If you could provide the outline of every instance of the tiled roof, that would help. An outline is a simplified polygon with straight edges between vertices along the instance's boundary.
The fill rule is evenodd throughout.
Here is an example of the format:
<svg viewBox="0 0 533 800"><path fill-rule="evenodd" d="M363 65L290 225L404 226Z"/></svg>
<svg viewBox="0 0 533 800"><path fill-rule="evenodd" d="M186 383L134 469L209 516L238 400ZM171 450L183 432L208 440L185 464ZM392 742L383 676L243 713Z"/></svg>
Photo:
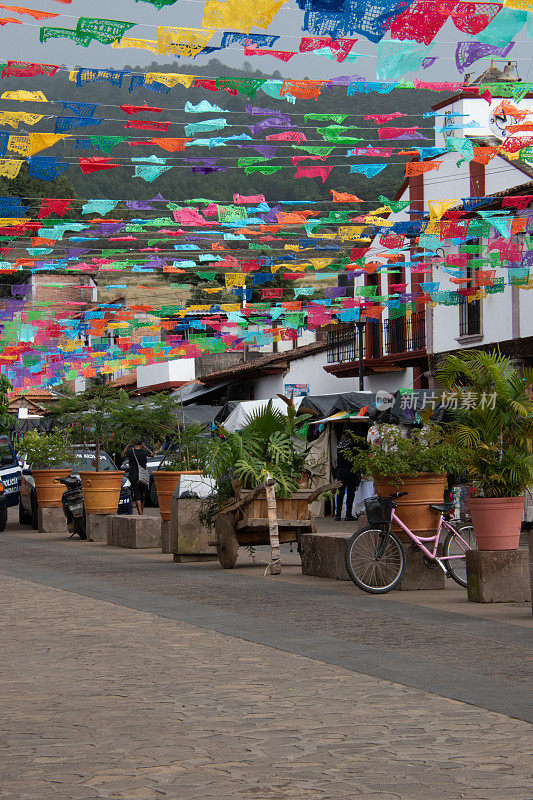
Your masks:
<svg viewBox="0 0 533 800"><path fill-rule="evenodd" d="M136 387L137 383L136 370L134 372L121 376L111 381L109 385L116 387L122 387L131 386Z"/></svg>
<svg viewBox="0 0 533 800"><path fill-rule="evenodd" d="M11 400L21 397L29 399L35 402L47 402L56 401L60 399L58 395L44 389L38 389L22 390L16 389L8 394L8 398Z"/></svg>
<svg viewBox="0 0 533 800"><path fill-rule="evenodd" d="M236 380L255 376L255 374L261 374L262 371L278 367L281 368L288 362L321 352L329 347L327 341L324 340L283 352L269 354L264 357L240 364L231 368L211 373L201 376L200 382L207 385L223 382L229 380Z"/></svg>

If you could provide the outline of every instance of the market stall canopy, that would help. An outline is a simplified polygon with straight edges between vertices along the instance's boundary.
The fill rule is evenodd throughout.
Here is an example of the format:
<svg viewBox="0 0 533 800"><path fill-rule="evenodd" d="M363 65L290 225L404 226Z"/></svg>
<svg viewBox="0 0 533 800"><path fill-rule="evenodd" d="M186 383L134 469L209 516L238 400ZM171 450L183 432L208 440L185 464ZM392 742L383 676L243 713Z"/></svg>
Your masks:
<svg viewBox="0 0 533 800"><path fill-rule="evenodd" d="M229 415L223 424L225 430L232 433L245 427L248 421L249 416L255 412L263 410L271 402L273 410L279 411L285 415L287 414L287 405L283 400L277 398L240 402L234 410ZM299 407L303 398L298 397L294 398L295 408Z"/></svg>
<svg viewBox="0 0 533 800"><path fill-rule="evenodd" d="M341 411L358 412L364 409L370 420L378 422L410 425L420 421L418 411L430 410L432 420L441 421L443 414L443 409L439 402L438 394L429 389L401 389L389 396L392 401L391 406L383 405L383 397L379 397L380 393L368 392L350 392L333 395L307 396L303 398L299 409L300 413L307 412L317 414L324 418L329 418ZM320 421L312 419L313 423ZM382 395L389 394L383 391Z"/></svg>

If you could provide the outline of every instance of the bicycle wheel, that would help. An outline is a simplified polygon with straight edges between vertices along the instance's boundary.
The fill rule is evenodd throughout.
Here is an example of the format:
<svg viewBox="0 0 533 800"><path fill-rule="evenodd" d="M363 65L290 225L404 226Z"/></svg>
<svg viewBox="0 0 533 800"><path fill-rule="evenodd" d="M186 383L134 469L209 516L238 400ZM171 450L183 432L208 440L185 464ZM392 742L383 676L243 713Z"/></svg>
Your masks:
<svg viewBox="0 0 533 800"><path fill-rule="evenodd" d="M405 562L403 549L400 541L394 533L389 534L383 553L379 559L375 556L382 544L384 534L381 529L369 527L355 533L348 541L345 554L345 562L348 573L353 582L361 589L372 594L380 594L388 592L398 584L402 576Z"/></svg>
<svg viewBox="0 0 533 800"><path fill-rule="evenodd" d="M444 543L443 551L445 556L465 556L462 558L453 559L444 561L445 565L448 570L449 574L456 583L465 588L467 587L466 558L465 552L470 549L477 549L477 543L473 527L470 525L465 525L453 532L448 533Z"/></svg>

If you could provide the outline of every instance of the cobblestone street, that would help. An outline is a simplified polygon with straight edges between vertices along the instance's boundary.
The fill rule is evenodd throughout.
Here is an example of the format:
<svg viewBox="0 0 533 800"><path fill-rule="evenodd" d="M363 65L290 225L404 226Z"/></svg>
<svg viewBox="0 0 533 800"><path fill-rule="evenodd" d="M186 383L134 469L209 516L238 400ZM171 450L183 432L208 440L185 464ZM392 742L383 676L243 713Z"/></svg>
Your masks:
<svg viewBox="0 0 533 800"><path fill-rule="evenodd" d="M531 606L480 607L469 603L459 587L429 593L397 593L381 598L367 597L351 584L305 578L289 565L280 578L264 578L264 568L247 562L226 573L215 564L177 565L156 551L125 551L22 530L11 523L0 539L2 704L0 796L3 800L156 800L160 798L236 800L320 800L346 798L361 800L529 800L533 797L531 715Z"/></svg>

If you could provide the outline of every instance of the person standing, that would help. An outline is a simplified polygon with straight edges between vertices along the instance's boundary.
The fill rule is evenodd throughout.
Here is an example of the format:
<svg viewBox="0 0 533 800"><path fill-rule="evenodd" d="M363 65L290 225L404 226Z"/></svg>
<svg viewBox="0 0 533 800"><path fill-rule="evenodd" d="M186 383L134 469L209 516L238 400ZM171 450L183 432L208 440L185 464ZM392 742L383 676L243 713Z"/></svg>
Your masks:
<svg viewBox="0 0 533 800"><path fill-rule="evenodd" d="M127 446L124 451L123 456L128 458L129 466L129 478L132 489L132 493L139 515L143 515L146 496L149 485L149 476L147 468L147 458L154 453L143 444L141 439L139 438Z"/></svg>

